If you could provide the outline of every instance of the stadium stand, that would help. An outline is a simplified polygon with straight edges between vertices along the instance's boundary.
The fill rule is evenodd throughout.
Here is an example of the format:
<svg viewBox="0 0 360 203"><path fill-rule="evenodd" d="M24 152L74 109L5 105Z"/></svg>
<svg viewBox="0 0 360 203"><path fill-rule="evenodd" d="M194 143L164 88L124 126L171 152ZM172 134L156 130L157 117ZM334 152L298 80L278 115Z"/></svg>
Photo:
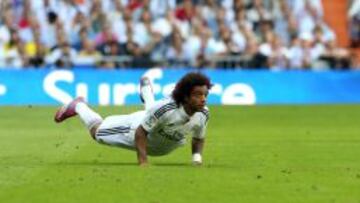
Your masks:
<svg viewBox="0 0 360 203"><path fill-rule="evenodd" d="M360 0L345 1L325 0L221 0L86 0L1 0L0 5L0 68L14 69L56 67L60 68L89 67L103 69L150 67L157 66L173 68L181 67L245 69L264 69L277 70L300 69L319 70L336 69L343 70L360 68L355 57L360 54L359 48ZM350 26L343 26L349 21ZM337 11L343 9L342 13Z"/></svg>
<svg viewBox="0 0 360 203"><path fill-rule="evenodd" d="M347 13L347 17L349 22L350 29L349 27L350 33L350 44L354 54L353 54L356 58L356 59L355 63L358 68L360 65L360 1L358 0L351 0L349 3L349 8Z"/></svg>

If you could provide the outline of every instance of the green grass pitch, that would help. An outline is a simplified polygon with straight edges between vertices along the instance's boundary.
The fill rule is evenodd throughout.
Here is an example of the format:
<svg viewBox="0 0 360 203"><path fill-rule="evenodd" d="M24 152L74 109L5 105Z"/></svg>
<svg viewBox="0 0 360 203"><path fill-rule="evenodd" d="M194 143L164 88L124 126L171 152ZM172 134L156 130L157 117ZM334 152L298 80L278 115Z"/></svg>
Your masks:
<svg viewBox="0 0 360 203"><path fill-rule="evenodd" d="M150 158L150 167L142 168L137 166L134 152L98 144L92 141L86 130L77 118L61 124L53 123L54 107L0 107L0 203L27 202L45 203L72 202L90 203L94 202L159 203L207 202L211 203L292 202L319 202L360 203L360 105L316 105L314 106L210 106L211 114L204 154L204 165L196 168L190 164L190 143L165 157ZM128 113L141 107L104 107L96 108L103 116L114 114Z"/></svg>

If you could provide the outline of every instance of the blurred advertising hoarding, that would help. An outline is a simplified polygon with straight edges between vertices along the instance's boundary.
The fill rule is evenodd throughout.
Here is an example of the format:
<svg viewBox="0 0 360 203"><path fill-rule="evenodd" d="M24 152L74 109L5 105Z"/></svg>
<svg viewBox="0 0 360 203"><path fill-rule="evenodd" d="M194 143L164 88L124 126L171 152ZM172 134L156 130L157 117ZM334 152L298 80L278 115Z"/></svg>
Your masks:
<svg viewBox="0 0 360 203"><path fill-rule="evenodd" d="M83 96L90 104L103 106L112 105L136 105L141 104L139 97L139 80L145 74L152 80L156 99L160 99L169 96L176 82L186 73L195 70L187 69L163 69L155 68L147 70L143 69L133 70L128 69L120 70L102 70L80 69L69 70L61 69L31 70L0 70L0 105L56 105L68 102L78 96ZM360 103L360 71L324 71L320 72L302 71L284 71L280 72L264 71L225 70L216 69L212 70L200 70L209 77L214 85L210 92L208 99L208 104L239 105L276 104L316 104L339 103Z"/></svg>

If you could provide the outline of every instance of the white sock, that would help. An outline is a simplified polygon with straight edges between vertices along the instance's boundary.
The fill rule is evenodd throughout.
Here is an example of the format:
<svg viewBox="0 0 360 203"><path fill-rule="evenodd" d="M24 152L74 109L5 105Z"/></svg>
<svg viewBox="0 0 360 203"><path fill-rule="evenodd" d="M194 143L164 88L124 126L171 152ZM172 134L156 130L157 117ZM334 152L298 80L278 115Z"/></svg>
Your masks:
<svg viewBox="0 0 360 203"><path fill-rule="evenodd" d="M153 93L150 85L145 85L140 88L141 94L144 101L145 109L148 109L154 104L155 100L154 95Z"/></svg>
<svg viewBox="0 0 360 203"><path fill-rule="evenodd" d="M95 112L87 106L88 105L82 102L80 102L76 105L75 110L80 117L83 122L89 130L96 125L101 123L103 119L102 118L99 114Z"/></svg>

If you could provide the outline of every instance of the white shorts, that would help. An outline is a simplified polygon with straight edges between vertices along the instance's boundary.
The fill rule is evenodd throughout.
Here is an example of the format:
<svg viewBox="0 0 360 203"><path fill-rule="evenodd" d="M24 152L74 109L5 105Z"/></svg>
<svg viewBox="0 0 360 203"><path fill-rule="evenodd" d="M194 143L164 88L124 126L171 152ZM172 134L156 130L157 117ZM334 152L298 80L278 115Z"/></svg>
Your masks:
<svg viewBox="0 0 360 203"><path fill-rule="evenodd" d="M146 111L140 111L127 115L119 115L106 117L99 127L96 133L95 137L98 142L103 144L120 147L126 149L135 150L135 132L137 128L140 124L144 117Z"/></svg>

